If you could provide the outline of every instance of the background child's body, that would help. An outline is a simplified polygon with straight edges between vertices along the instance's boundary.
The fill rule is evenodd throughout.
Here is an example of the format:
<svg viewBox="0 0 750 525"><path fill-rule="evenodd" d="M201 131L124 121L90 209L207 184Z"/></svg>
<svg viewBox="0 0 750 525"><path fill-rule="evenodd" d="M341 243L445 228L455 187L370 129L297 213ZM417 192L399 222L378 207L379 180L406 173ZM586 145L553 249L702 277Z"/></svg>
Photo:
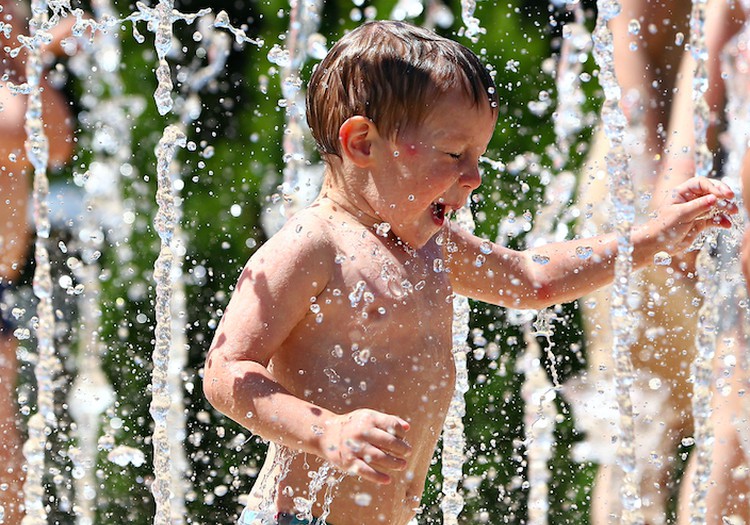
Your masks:
<svg viewBox="0 0 750 525"><path fill-rule="evenodd" d="M309 473L326 461L347 474L338 488L327 519L334 525L367 523L405 524L416 514L427 472L453 390L453 361L450 353L453 292L504 306L534 308L571 300L611 280L616 244L613 234L584 241L595 253L584 261L575 255L581 241L550 245L526 252L511 251L461 231L446 219L452 211L462 206L481 181L477 163L492 137L497 115L494 85L482 63L463 46L402 22L367 23L341 40L318 67L310 83L308 118L327 165L325 185L317 201L292 219L249 260L218 329L205 368L204 391L217 408L265 439L308 454L296 456L280 485L256 487L248 508L259 508L262 499L273 499L272 512L296 513L294 498L308 498ZM716 224L728 228L730 220L705 218L719 198L732 198L731 190L719 183L696 179L679 187L654 218L633 233L635 266L644 266L658 250L682 251L703 228ZM279 447L272 447L263 472L273 481L272 463ZM323 512L319 502L312 512L317 517ZM477 267L477 255L487 258Z"/></svg>

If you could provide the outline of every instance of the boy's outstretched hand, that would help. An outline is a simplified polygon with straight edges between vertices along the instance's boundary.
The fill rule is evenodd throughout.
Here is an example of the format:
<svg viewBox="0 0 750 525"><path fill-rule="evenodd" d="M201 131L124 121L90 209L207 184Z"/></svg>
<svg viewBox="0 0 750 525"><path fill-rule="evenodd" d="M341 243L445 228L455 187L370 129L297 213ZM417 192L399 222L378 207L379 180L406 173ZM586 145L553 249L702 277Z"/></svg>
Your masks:
<svg viewBox="0 0 750 525"><path fill-rule="evenodd" d="M328 422L321 438L322 457L339 469L348 473L379 484L388 484L392 480L387 471L403 471L407 465L406 458L411 454L411 447L404 439L405 434L409 429L409 423L398 417L367 409L359 409L337 416Z"/></svg>
<svg viewBox="0 0 750 525"><path fill-rule="evenodd" d="M694 177L672 189L669 196L656 210L652 219L643 225L641 232L646 238L657 241L660 249L672 254L678 254L689 249L701 232L710 227L730 228L732 224L730 217L738 212L738 206L732 201L734 193L729 186L720 181L703 177Z"/></svg>

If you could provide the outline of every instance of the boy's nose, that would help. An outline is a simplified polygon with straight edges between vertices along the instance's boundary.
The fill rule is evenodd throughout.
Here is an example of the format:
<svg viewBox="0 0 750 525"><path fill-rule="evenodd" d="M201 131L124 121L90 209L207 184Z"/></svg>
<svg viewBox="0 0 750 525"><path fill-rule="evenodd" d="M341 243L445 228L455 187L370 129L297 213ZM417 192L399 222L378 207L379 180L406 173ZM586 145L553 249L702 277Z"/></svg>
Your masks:
<svg viewBox="0 0 750 525"><path fill-rule="evenodd" d="M461 187L467 188L473 190L479 187L481 183L481 176L478 165L474 165L463 170L459 179L459 183Z"/></svg>

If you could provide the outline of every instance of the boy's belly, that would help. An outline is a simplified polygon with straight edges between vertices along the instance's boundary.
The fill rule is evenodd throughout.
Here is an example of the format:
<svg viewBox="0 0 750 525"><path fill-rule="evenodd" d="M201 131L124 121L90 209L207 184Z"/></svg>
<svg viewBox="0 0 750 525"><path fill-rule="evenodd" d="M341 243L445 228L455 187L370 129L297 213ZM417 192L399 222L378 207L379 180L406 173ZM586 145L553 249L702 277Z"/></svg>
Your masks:
<svg viewBox="0 0 750 525"><path fill-rule="evenodd" d="M327 495L328 483L321 483L322 489L314 496L313 516L320 517L323 513L323 506L326 500L330 499L329 512L325 520L332 525L363 525L367 524L406 525L414 516L419 508L427 472L440 431L420 432L413 427L409 433L417 431L416 440L418 444L409 460L409 466L405 471L395 474L391 483L387 485L379 485L350 476L344 476L338 471L328 471L328 482L341 479ZM315 473L319 472L324 462L315 456L297 454L290 465L289 472L277 488L273 486L273 480L278 478L278 466L274 461L276 457L275 446L271 448L257 483L254 488L250 506L258 506L261 500L268 500L275 493L275 511L297 515L299 509L295 504L295 498L310 499L309 488Z"/></svg>
<svg viewBox="0 0 750 525"><path fill-rule="evenodd" d="M427 473L454 389L455 367L451 352L450 309L435 308L421 320L408 315L403 323L379 322L370 315L368 324L353 323L348 313L334 321L330 316L325 318L336 330L316 330L317 326L308 326L292 335L272 360L269 369L279 382L294 395L340 415L362 407L401 417L411 425L404 438L412 447L406 471L388 472L394 480L388 485L379 485L347 475L334 491L327 522L333 525L362 525L366 523L393 525L407 524L419 507ZM294 499L300 497L307 499L311 475L323 465L319 457L298 455L276 495L276 511L296 513ZM325 495L325 485L318 495L313 514L320 516ZM269 471L273 454L267 458L263 471ZM262 487L267 496L272 487Z"/></svg>

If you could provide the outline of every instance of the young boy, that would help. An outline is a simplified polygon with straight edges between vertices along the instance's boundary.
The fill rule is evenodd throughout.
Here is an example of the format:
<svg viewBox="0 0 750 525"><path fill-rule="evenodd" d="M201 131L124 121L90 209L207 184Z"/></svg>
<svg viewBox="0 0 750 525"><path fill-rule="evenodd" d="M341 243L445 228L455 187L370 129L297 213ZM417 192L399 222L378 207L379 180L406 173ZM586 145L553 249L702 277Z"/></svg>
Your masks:
<svg viewBox="0 0 750 525"><path fill-rule="evenodd" d="M342 37L313 73L308 90L308 121L326 166L325 184L317 200L294 217L255 253L244 269L214 339L205 368L204 390L209 401L220 411L272 443L260 478L271 482L256 485L240 523L308 523L324 514L331 525L407 524L419 506L426 475L453 390L454 366L451 354L452 294L516 308L537 308L574 299L611 281L617 240L613 235L552 245L523 252L512 251L469 234L448 222L449 214L464 205L481 180L478 162L492 136L498 112L495 86L486 68L470 50L431 32L402 22L371 22ZM737 211L733 203L712 215L720 200L734 197L730 189L720 182L694 178L673 191L654 218L633 232L635 267L645 266L658 251L678 252L687 248L699 232L710 226L730 227L727 215ZM345 474L327 508L318 500L304 519L294 517L310 503L310 475L327 463ZM576 256L576 246L593 246L594 256L584 260ZM475 264L480 253L486 260L481 266ZM287 450L300 452L288 460Z"/></svg>

